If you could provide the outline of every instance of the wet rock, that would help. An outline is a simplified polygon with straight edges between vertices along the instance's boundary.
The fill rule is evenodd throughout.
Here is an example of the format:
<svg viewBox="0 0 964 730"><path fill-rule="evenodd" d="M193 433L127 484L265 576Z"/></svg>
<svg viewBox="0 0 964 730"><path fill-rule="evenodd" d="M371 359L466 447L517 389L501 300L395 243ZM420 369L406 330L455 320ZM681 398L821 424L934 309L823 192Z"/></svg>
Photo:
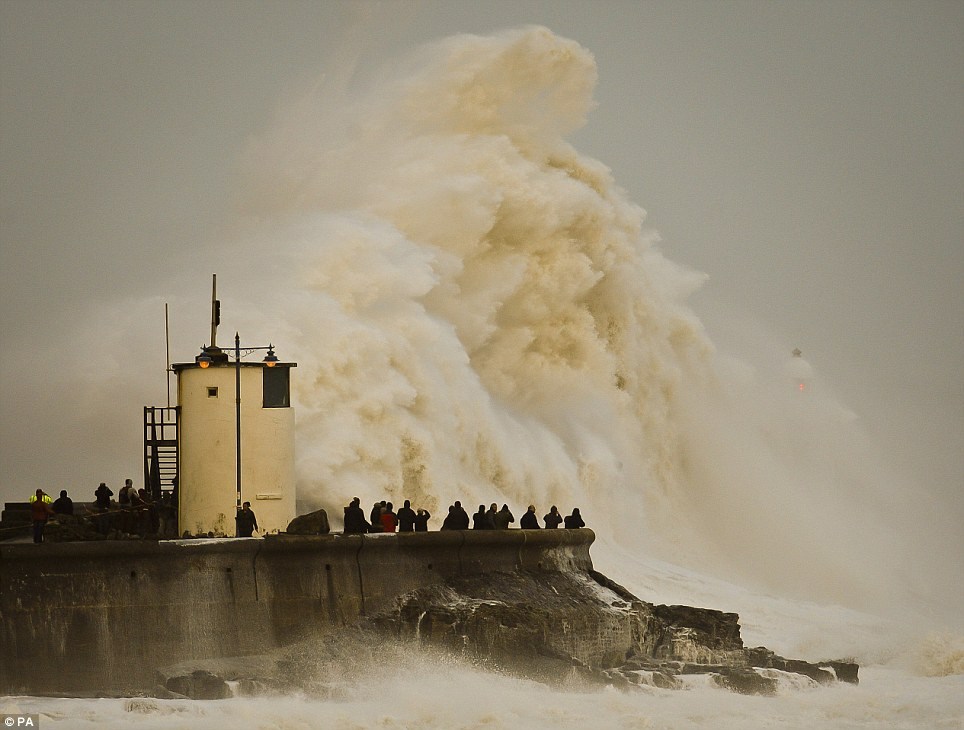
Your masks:
<svg viewBox="0 0 964 730"><path fill-rule="evenodd" d="M175 692L162 685L158 684L148 693L151 697L159 699L191 699L185 695Z"/></svg>
<svg viewBox="0 0 964 730"><path fill-rule="evenodd" d="M271 654L187 661L155 670L157 686L170 693L193 699L218 699L237 695L246 696L264 695L285 685L279 667L279 653ZM167 698L156 689L150 694L159 698Z"/></svg>
<svg viewBox="0 0 964 730"><path fill-rule="evenodd" d="M837 680L854 684L859 684L858 674L859 670L859 665L853 661L839 660L830 661L819 662L819 666L829 667L833 669L836 676Z"/></svg>
<svg viewBox="0 0 964 730"><path fill-rule="evenodd" d="M224 679L208 671L199 669L188 674L169 677L166 682L165 688L175 693L197 700L208 700L223 699L233 696L230 688Z"/></svg>
<svg viewBox="0 0 964 730"><path fill-rule="evenodd" d="M653 610L657 618L671 631L684 627L691 636L694 642L707 648L726 651L743 650L743 644L740 634L739 616L734 613L727 613L717 610L677 605L655 605Z"/></svg>
<svg viewBox="0 0 964 730"><path fill-rule="evenodd" d="M750 669L726 668L714 674L713 680L718 686L741 694L771 696L775 694L777 689L777 679L764 676Z"/></svg>
<svg viewBox="0 0 964 730"><path fill-rule="evenodd" d="M680 675L709 673L718 685L743 694L766 695L775 693L778 679L754 671L753 667L770 668L805 676L819 683L833 682L834 674L824 662L824 668L805 661L785 659L764 648L747 649L743 646L738 615L711 609L647 604L595 571L588 574L524 571L454 578L398 597L393 609L371 617L372 626L399 639L411 639L514 670L538 680L551 682L571 677L573 672L587 680L624 688L643 684L670 689L682 687ZM856 669L840 662L842 676L856 675Z"/></svg>
<svg viewBox="0 0 964 730"><path fill-rule="evenodd" d="M786 659L763 647L757 647L746 651L749 667L771 668L806 676L821 684L829 684L835 681L843 681L856 684L858 680L858 665L852 662L836 661L813 663L800 660Z"/></svg>

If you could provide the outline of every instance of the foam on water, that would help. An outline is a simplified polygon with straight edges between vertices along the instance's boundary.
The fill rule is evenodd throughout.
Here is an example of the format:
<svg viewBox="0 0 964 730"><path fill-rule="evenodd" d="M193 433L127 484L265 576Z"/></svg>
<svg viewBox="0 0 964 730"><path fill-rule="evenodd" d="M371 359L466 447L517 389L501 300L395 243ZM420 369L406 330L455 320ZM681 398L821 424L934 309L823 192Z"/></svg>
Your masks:
<svg viewBox="0 0 964 730"><path fill-rule="evenodd" d="M790 729L831 728L960 728L964 712L964 683L960 676L926 679L887 669L864 670L861 684L817 688L783 685L775 698L748 697L711 687L706 677L696 677L685 690L663 690L647 687L627 691L576 687L553 689L508 676L449 665L432 666L415 659L403 672L387 666L385 675L337 699L322 700L303 696L266 697L203 702L145 699L68 700L12 697L0 702L1 712L41 713L41 726L81 730L105 727L147 730L197 727L278 730L313 730L320 727L359 728L425 728L429 730L450 730L458 728L531 728L538 730L557 728L716 728L737 730L761 726Z"/></svg>

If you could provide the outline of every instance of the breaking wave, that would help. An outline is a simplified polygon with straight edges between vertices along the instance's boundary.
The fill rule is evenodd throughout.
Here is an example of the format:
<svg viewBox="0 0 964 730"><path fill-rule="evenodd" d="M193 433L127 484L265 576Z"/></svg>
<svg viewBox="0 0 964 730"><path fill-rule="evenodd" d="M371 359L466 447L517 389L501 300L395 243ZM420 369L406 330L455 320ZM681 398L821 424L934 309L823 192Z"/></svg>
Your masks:
<svg viewBox="0 0 964 730"><path fill-rule="evenodd" d="M323 82L282 110L272 131L248 146L243 209L246 226L230 252L234 263L224 280L250 282L243 301L229 303L249 331L271 332L287 358L297 359L299 493L304 501L337 517L350 498L410 500L438 515L453 501L580 508L592 526L618 543L796 596L856 603L915 592L907 545L889 525L901 511L900 488L885 471L846 411L826 396L802 397L781 380L718 354L686 300L705 278L667 259L641 208L628 200L604 165L576 151L565 137L586 122L597 73L589 51L538 26L485 37L455 36L423 49L361 90L329 89ZM250 297L255 283L272 297Z"/></svg>

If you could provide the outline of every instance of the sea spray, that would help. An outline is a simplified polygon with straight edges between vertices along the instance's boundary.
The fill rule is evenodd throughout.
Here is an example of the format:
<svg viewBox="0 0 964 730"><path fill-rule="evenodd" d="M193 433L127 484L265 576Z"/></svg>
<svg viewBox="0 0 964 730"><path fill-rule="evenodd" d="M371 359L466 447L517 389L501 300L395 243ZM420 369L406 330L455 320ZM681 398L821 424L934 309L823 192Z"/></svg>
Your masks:
<svg viewBox="0 0 964 730"><path fill-rule="evenodd" d="M565 139L591 111L596 71L591 53L541 27L485 37L458 36L423 49L368 89L340 97L321 86L282 113L274 129L250 144L245 204L247 230L232 243L232 266L221 277L244 292L253 281L271 297L222 297L246 331L268 331L300 365L293 383L298 414L299 494L308 507L325 506L336 519L350 498L408 500L433 512L435 528L451 501L582 508L591 525L620 543L771 590L867 607L906 593L908 547L892 527L896 486L880 469L847 412L825 395L811 397L718 356L686 300L704 278L666 259L640 208L628 200L602 164L577 152Z"/></svg>
<svg viewBox="0 0 964 730"><path fill-rule="evenodd" d="M509 503L514 510L580 507L590 526L625 554L643 554L781 595L873 608L927 601L934 577L948 576L947 558L925 538L954 528L921 519L914 488L895 482L854 418L831 398L817 371L811 394L789 391L771 356L739 361L718 354L686 300L705 278L668 260L642 209L627 199L603 164L577 152L566 139L590 114L596 69L590 52L539 27L485 37L458 36L425 48L378 77L369 88L317 85L300 99L280 109L276 125L248 145L241 211L220 251L197 253L192 263L219 271L223 346L237 329L247 343L274 343L282 359L299 362L291 382L297 419L299 492L303 508L327 507L335 527L350 498L408 500L431 511L436 530L449 503ZM117 402L162 402L161 304L171 302L174 360L191 360L207 337L207 280L185 277L164 288L165 295L85 313L85 323L65 337L66 349L97 365L33 385L34 392L84 398L93 454L101 436L114 446L138 431L136 411L126 421L117 414Z"/></svg>

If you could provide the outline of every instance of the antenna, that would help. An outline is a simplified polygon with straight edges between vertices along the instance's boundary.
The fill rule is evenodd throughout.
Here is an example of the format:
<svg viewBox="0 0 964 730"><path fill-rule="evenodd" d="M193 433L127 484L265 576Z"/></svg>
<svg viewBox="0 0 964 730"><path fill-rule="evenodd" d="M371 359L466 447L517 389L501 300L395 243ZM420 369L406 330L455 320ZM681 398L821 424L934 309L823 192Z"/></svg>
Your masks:
<svg viewBox="0 0 964 730"><path fill-rule="evenodd" d="M210 346L212 349L216 349L216 331L220 321L220 303L217 298L216 289L216 274L212 274L212 303L211 326L211 335Z"/></svg>
<svg viewBox="0 0 964 730"><path fill-rule="evenodd" d="M167 407L170 408L171 399L170 396L170 375L171 371L170 354L169 322L168 309L168 303L165 303L165 332L166 354L166 375L167 397Z"/></svg>

